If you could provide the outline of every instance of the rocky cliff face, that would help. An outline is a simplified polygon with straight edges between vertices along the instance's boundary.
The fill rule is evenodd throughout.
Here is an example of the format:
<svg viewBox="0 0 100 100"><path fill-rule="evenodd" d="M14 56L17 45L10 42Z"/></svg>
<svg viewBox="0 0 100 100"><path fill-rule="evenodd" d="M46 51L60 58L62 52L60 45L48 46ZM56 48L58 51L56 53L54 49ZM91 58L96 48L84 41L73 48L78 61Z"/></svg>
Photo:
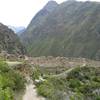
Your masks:
<svg viewBox="0 0 100 100"><path fill-rule="evenodd" d="M9 52L7 53L16 54L24 54L25 53L25 49L22 45L19 39L15 33L10 29L6 26L1 23L0 24L0 52L5 51Z"/></svg>

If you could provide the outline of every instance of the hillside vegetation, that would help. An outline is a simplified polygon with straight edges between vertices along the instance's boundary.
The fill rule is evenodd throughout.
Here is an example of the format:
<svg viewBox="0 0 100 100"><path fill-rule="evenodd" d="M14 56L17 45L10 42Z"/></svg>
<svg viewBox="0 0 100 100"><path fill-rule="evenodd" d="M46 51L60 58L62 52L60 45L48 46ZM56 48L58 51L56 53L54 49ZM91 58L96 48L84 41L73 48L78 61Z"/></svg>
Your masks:
<svg viewBox="0 0 100 100"><path fill-rule="evenodd" d="M100 40L100 3L96 2L92 2L86 1L88 2L83 2L71 1L69 0L59 5L55 4L55 2L51 1L52 3L49 2L46 7L45 7L34 17L26 30L22 35L21 37L23 44L25 44L26 47L29 54L33 56L57 56L76 57L81 57L95 59L100 59L100 44L99 46ZM56 5L53 10L48 13L47 14L48 9L48 5L49 7L54 7L51 5Z"/></svg>
<svg viewBox="0 0 100 100"><path fill-rule="evenodd" d="M22 89L23 91L25 87L25 83L24 85L25 82L25 79L23 77L18 71L14 70L7 65L4 61L0 60L0 100L15 100L15 94L21 91Z"/></svg>
<svg viewBox="0 0 100 100"><path fill-rule="evenodd" d="M100 100L100 67L96 67L84 66L82 67L78 66L80 67L75 67L67 70L62 73L58 74L55 71L55 75L52 75L52 73L47 74L46 72L44 73L41 72L41 68L40 70L39 67L35 67L37 68L35 69L32 76L37 88L38 94L43 96L48 100Z"/></svg>

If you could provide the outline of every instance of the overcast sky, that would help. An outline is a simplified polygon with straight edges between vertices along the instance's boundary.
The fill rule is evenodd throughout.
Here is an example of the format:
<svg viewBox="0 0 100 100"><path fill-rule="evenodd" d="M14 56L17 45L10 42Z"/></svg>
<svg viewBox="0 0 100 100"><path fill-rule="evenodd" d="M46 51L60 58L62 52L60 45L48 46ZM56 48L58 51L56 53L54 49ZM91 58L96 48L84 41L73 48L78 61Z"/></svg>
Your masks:
<svg viewBox="0 0 100 100"><path fill-rule="evenodd" d="M1 22L6 25L19 26L26 26L28 25L30 21L37 12L50 0L0 0L0 22ZM64 1L66 0L54 0L57 1L59 3L63 2ZM80 0L83 1L88 1L86 0ZM88 0L91 1L95 1L95 0ZM97 1L100 1L100 0L96 0Z"/></svg>

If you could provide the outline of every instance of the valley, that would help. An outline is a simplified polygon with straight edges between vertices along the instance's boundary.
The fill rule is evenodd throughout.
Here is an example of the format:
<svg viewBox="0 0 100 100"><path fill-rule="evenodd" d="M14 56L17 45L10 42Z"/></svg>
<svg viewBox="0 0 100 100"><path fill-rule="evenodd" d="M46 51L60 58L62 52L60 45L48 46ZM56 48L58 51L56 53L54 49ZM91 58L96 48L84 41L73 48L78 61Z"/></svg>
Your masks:
<svg viewBox="0 0 100 100"><path fill-rule="evenodd" d="M23 27L15 27L11 25L5 25L0 22L0 100L100 100L100 2L95 2L87 1L85 2L73 0L69 0L64 2L60 4L55 1L50 0L47 3L32 19L26 28L22 26Z"/></svg>

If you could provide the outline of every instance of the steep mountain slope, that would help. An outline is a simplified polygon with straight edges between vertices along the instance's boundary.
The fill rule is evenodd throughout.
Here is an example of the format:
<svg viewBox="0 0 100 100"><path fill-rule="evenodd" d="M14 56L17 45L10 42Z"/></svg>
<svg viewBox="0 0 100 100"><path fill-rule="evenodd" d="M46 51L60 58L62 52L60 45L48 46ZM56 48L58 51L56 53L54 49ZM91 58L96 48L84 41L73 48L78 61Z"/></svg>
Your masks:
<svg viewBox="0 0 100 100"><path fill-rule="evenodd" d="M6 26L0 23L0 52L3 51L7 51L9 53L13 53L24 54L25 53L25 49L20 42L20 41L16 34L10 29Z"/></svg>
<svg viewBox="0 0 100 100"><path fill-rule="evenodd" d="M27 45L31 43L32 43L33 33L34 30L37 30L37 27L42 26L48 16L58 5L55 1L49 1L46 6L37 13L30 23L25 31L25 33L24 31L21 37L21 38L24 39L22 40L27 42L24 42L24 44L28 44ZM28 34L27 35L27 33L28 33Z"/></svg>
<svg viewBox="0 0 100 100"><path fill-rule="evenodd" d="M48 55L57 56L78 57L82 57L96 59L100 59L100 16L100 3L94 2L83 2L71 1L67 1L57 6L48 14L46 16L45 12L42 17L38 15L42 14L41 13L41 11L34 17L25 32L23 33L22 38L23 43L27 46L27 49L30 54L34 56L50 56ZM45 10L45 6L42 10L42 11Z"/></svg>

